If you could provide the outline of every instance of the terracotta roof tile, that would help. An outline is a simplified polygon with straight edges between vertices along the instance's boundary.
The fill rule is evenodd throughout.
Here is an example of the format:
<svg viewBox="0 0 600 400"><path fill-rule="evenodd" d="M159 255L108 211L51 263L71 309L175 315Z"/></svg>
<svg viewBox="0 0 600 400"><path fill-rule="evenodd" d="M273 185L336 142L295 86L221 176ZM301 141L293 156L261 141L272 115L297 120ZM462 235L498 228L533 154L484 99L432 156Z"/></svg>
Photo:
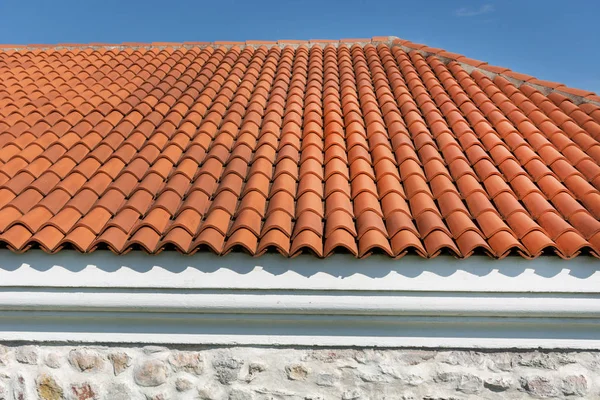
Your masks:
<svg viewBox="0 0 600 400"><path fill-rule="evenodd" d="M322 258L341 251L361 258L377 252L396 258L411 252L429 258L445 252L463 258L480 252L500 259L514 252L530 259L550 251L566 259L582 253L600 255L600 105L594 93L538 79L440 49L388 37L365 39L262 42L168 43L129 43L117 46L64 44L66 51L41 44L32 59L29 46L3 46L0 55L0 243L16 252L38 247L52 253L66 247L85 252L106 248L121 254L137 248L154 254L167 249L189 254L199 251L250 253L278 252L289 258L305 252Z"/></svg>

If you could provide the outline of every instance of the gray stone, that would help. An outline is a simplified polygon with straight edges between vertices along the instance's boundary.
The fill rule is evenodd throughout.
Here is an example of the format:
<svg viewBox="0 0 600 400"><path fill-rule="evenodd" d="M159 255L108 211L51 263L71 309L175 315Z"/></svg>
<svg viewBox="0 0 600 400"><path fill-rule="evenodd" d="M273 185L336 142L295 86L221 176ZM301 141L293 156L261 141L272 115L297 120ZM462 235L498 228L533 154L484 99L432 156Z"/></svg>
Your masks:
<svg viewBox="0 0 600 400"><path fill-rule="evenodd" d="M362 381L372 383L389 383L392 379L388 376L376 373L368 372L360 372L358 375Z"/></svg>
<svg viewBox="0 0 600 400"><path fill-rule="evenodd" d="M109 400L130 400L139 397L134 397L131 388L127 385L123 383L115 383L117 382L111 384L107 389L104 399Z"/></svg>
<svg viewBox="0 0 600 400"><path fill-rule="evenodd" d="M304 381L307 377L310 371L305 365L301 364L293 364L285 367L286 373L289 380Z"/></svg>
<svg viewBox="0 0 600 400"><path fill-rule="evenodd" d="M430 360L435 357L435 352L431 351L419 350L407 350L400 353L398 357L398 361L403 364L408 365L416 365L424 362Z"/></svg>
<svg viewBox="0 0 600 400"><path fill-rule="evenodd" d="M295 392L288 390L276 388L277 389L272 389L265 387L253 387L254 391L257 393L262 394L275 396L276 398L283 397L293 397L297 395ZM266 397L270 398L269 396Z"/></svg>
<svg viewBox="0 0 600 400"><path fill-rule="evenodd" d="M230 400L253 400L254 396L252 392L244 389L233 388L231 391L228 398Z"/></svg>
<svg viewBox="0 0 600 400"><path fill-rule="evenodd" d="M588 383L586 377L582 375L570 375L563 378L561 382L561 390L563 394L569 396L569 395L582 396L586 395L588 391Z"/></svg>
<svg viewBox="0 0 600 400"><path fill-rule="evenodd" d="M581 354L578 356L584 356L584 363L588 365L587 366L588 368L593 370L594 371L600 371L600 353L587 353L585 354Z"/></svg>
<svg viewBox="0 0 600 400"><path fill-rule="evenodd" d="M224 389L219 385L213 382L210 382L203 386L198 389L198 395L200 400L222 400L226 398L226 394Z"/></svg>
<svg viewBox="0 0 600 400"><path fill-rule="evenodd" d="M0 346L0 366L3 366L8 364L8 361L9 349L7 346L1 345Z"/></svg>
<svg viewBox="0 0 600 400"><path fill-rule="evenodd" d="M340 359L345 358L352 358L355 353L360 350L354 350L334 349L332 350L309 350L301 357L301 361L318 361L326 363L332 363Z"/></svg>
<svg viewBox="0 0 600 400"><path fill-rule="evenodd" d="M347 390L343 392L342 396L342 400L353 400L360 399L362 395L362 393L360 390L356 389L351 389L353 390Z"/></svg>
<svg viewBox="0 0 600 400"><path fill-rule="evenodd" d="M239 359L227 356L222 355L222 356L214 360L212 364L216 372L217 378L220 383L228 385L237 380L242 366L243 365L243 361Z"/></svg>
<svg viewBox="0 0 600 400"><path fill-rule="evenodd" d="M0 400L8 400L8 397L9 395L5 385L2 383L0 383Z"/></svg>
<svg viewBox="0 0 600 400"><path fill-rule="evenodd" d="M508 372L513 369L513 355L505 352L499 353L493 353L488 355L490 361L488 364L488 369L492 371L499 372L497 371Z"/></svg>
<svg viewBox="0 0 600 400"><path fill-rule="evenodd" d="M411 386L415 386L419 385L424 382L424 377L413 373L407 372L407 368L396 368L390 365L384 364L380 364L379 368L383 374L391 376L399 380L402 384Z"/></svg>
<svg viewBox="0 0 600 400"><path fill-rule="evenodd" d="M188 391L193 388L193 383L189 380L185 378L181 377L176 379L175 383L175 387L178 392L184 392Z"/></svg>
<svg viewBox="0 0 600 400"><path fill-rule="evenodd" d="M70 388L69 398L73 400L97 400L98 398L97 392L89 382L84 382L82 383L72 384Z"/></svg>
<svg viewBox="0 0 600 400"><path fill-rule="evenodd" d="M406 373L400 373L397 377L398 380L403 384L411 386L416 386L420 385L424 382L424 378L421 376L416 374Z"/></svg>
<svg viewBox="0 0 600 400"><path fill-rule="evenodd" d="M160 394L146 395L146 399L149 400L169 400L170 398L167 394L163 393L158 393Z"/></svg>
<svg viewBox="0 0 600 400"><path fill-rule="evenodd" d="M249 364L248 369L248 373L245 379L246 382L250 382L254 380L257 375L267 370L267 365L261 362L253 362Z"/></svg>
<svg viewBox="0 0 600 400"><path fill-rule="evenodd" d="M71 365L80 371L85 372L94 372L99 370L103 367L104 363L103 359L96 351L87 349L74 349L69 352L69 361Z"/></svg>
<svg viewBox="0 0 600 400"><path fill-rule="evenodd" d="M488 378L484 380L484 387L493 392L500 392L505 391L511 388L515 384L512 380L505 378L491 377L493 378Z"/></svg>
<svg viewBox="0 0 600 400"><path fill-rule="evenodd" d="M515 356L515 363L521 366L544 369L555 370L561 366L577 362L572 357L567 354L559 353L547 353L533 352L529 353L519 354Z"/></svg>
<svg viewBox="0 0 600 400"><path fill-rule="evenodd" d="M134 380L139 386L148 387L154 387L159 386L165 383L167 379L167 369L165 364L163 361L156 359L147 359L134 367Z"/></svg>
<svg viewBox="0 0 600 400"><path fill-rule="evenodd" d="M480 392L483 388L483 380L476 376L469 374L462 374L460 380L457 385L456 390L468 394L475 394Z"/></svg>
<svg viewBox="0 0 600 400"><path fill-rule="evenodd" d="M117 352L108 354L108 358L111 362L113 366L114 375L116 376L120 374L125 370L131 366L132 359L127 353L123 352Z"/></svg>
<svg viewBox="0 0 600 400"><path fill-rule="evenodd" d="M46 355L44 362L47 366L51 368L56 369L60 368L62 364L62 358L59 354L54 352L51 352Z"/></svg>
<svg viewBox="0 0 600 400"><path fill-rule="evenodd" d="M325 387L329 387L334 386L338 379L339 378L335 375L330 373L319 373L316 378L316 384L319 386Z"/></svg>
<svg viewBox="0 0 600 400"><path fill-rule="evenodd" d="M402 374L403 373L399 371L402 369L394 367L388 364L380 364L379 367L380 371L384 374L392 376L396 378L399 378Z"/></svg>
<svg viewBox="0 0 600 400"><path fill-rule="evenodd" d="M170 350L166 347L162 346L156 346L150 345L152 346L144 346L142 350L146 355L150 355L162 352L166 352Z"/></svg>
<svg viewBox="0 0 600 400"><path fill-rule="evenodd" d="M439 358L441 362L451 365L466 366L476 366L474 367L482 366L485 362L486 359L484 354L478 352L466 351L452 351L450 352L445 352L441 353Z"/></svg>
<svg viewBox="0 0 600 400"><path fill-rule="evenodd" d="M198 375L202 374L204 367L204 362L202 357L200 353L196 352L185 352L175 351L169 356L168 360L171 365L175 371L183 371L191 373Z"/></svg>
<svg viewBox="0 0 600 400"><path fill-rule="evenodd" d="M600 371L600 353L583 352L581 353L576 353L572 356L576 359L578 365L588 370L592 371L594 376Z"/></svg>
<svg viewBox="0 0 600 400"><path fill-rule="evenodd" d="M474 375L466 373L448 372L439 372L434 379L434 381L439 382L443 382L450 383L454 384L455 390L468 394L475 394L480 392L483 388L483 380L480 378Z"/></svg>
<svg viewBox="0 0 600 400"><path fill-rule="evenodd" d="M382 362L385 358L382 353L377 350L369 349L363 350L354 350L353 358L360 364L367 364L371 362L375 362L377 363Z"/></svg>
<svg viewBox="0 0 600 400"><path fill-rule="evenodd" d="M457 372L438 372L434 379L435 382L456 382L461 379L460 378L461 374Z"/></svg>
<svg viewBox="0 0 600 400"><path fill-rule="evenodd" d="M27 400L27 392L26 381L25 376L19 373L14 378L12 383L13 395L14 400Z"/></svg>
<svg viewBox="0 0 600 400"><path fill-rule="evenodd" d="M29 345L27 346L22 346L17 348L15 352L15 358L19 363L28 364L32 365L37 364L38 358L38 349L34 346Z"/></svg>
<svg viewBox="0 0 600 400"><path fill-rule="evenodd" d="M561 395L561 392L551 380L545 377L537 376L530 376L521 378L520 383L522 388L528 393L535 396L543 398L557 397Z"/></svg>
<svg viewBox="0 0 600 400"><path fill-rule="evenodd" d="M36 386L38 395L40 399L45 400L60 400L64 399L63 389L60 386L52 376L48 374L42 374L36 378Z"/></svg>

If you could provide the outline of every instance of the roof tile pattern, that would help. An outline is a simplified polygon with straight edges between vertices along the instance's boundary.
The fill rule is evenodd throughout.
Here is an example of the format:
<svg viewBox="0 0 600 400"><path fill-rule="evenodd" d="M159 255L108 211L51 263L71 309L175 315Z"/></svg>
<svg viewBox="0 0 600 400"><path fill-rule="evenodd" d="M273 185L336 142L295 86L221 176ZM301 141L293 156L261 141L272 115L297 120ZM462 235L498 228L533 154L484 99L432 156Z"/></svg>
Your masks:
<svg viewBox="0 0 600 400"><path fill-rule="evenodd" d="M463 257L482 252L498 259L512 253L532 258L549 251L567 259L583 252L597 256L600 252L600 108L591 103L578 105L557 92L546 95L526 84L517 87L501 74L493 77L476 68L469 74L458 61L443 62L440 58L388 44L338 44L270 46L215 45L159 48L22 50L0 52L0 243L17 252L37 246L51 253L69 246L83 252L106 247L119 254L137 248L153 253L172 248L187 254L207 250L220 254L241 250L256 256L272 250L290 257L306 252L325 257L339 251L363 257L375 252L398 257L410 252L431 258L443 252Z"/></svg>

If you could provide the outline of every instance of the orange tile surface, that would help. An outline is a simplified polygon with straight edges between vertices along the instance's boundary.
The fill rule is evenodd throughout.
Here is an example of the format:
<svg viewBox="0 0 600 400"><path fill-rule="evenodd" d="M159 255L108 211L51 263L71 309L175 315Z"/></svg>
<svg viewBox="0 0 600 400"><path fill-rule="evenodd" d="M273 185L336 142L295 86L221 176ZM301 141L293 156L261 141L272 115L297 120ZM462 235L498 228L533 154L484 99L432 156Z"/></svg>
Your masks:
<svg viewBox="0 0 600 400"><path fill-rule="evenodd" d="M357 40L361 43L320 41L271 43L168 44L59 48L0 49L0 244L18 252L37 247L52 253L68 247L84 252L107 248L119 254L138 249L153 253L173 249L184 253L241 251L256 255L274 251L290 257L306 252L321 257L347 252L361 258L379 252L396 258L412 252L428 258L444 253L462 257L483 253L499 259L513 253L529 258L551 253L568 259L579 254L600 255L600 107L593 93L538 79L441 50L384 37Z"/></svg>

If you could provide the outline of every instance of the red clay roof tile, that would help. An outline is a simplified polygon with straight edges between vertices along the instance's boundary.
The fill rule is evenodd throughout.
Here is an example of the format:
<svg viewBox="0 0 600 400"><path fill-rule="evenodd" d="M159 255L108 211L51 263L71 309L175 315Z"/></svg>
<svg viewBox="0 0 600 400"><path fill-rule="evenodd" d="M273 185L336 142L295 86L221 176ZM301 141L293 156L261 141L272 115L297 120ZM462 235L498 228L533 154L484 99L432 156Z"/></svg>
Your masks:
<svg viewBox="0 0 600 400"><path fill-rule="evenodd" d="M222 255L234 250L259 255L269 251L292 257L307 252L322 258L341 251L362 258L374 252L398 258L410 252L429 258L445 252L462 258L481 252L500 259L514 252L530 259L550 250L563 258L600 253L600 109L596 94L541 80L443 50L388 37L334 41L310 41L123 44L122 49L67 44L68 52L41 45L34 59L25 50L0 50L0 244L18 252L35 246L52 253L69 246L83 252L106 248L121 254L137 248L152 253L173 249L187 254L208 250Z"/></svg>

